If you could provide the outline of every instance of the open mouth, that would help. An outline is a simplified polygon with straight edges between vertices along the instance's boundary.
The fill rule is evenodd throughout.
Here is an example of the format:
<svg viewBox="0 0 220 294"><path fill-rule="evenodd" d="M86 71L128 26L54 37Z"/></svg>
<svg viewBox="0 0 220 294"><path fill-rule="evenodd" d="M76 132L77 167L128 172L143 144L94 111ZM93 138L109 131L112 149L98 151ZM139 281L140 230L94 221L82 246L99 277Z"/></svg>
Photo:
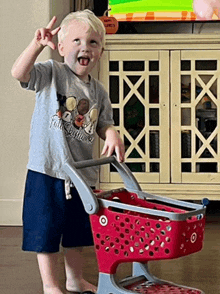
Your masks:
<svg viewBox="0 0 220 294"><path fill-rule="evenodd" d="M90 59L86 57L79 57L78 60L79 64L83 66L87 66L89 63Z"/></svg>

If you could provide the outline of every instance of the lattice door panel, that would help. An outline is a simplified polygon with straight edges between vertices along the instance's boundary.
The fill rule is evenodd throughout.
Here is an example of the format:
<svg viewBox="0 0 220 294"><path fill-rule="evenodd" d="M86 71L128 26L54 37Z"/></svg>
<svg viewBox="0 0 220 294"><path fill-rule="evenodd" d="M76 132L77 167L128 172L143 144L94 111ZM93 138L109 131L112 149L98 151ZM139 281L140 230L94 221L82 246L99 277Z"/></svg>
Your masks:
<svg viewBox="0 0 220 294"><path fill-rule="evenodd" d="M171 98L172 104L172 108L171 116L172 120L171 129L171 144L172 146L171 163L172 182L191 183L219 183L220 177L220 144L219 131L220 97L219 79L220 71L220 52L216 50L196 51L189 51L180 51L172 52L172 72L171 79L177 82L172 84L172 94Z"/></svg>
<svg viewBox="0 0 220 294"><path fill-rule="evenodd" d="M166 183L170 181L169 158L169 55L168 51L159 52L151 51L111 51L104 54L102 64L100 79L108 91L112 104L114 116L115 124L123 139L126 149L126 163L131 170L135 175L139 182L146 183L158 183L162 182ZM118 175L113 168L106 167L102 167L100 180L103 182L116 182L120 181Z"/></svg>

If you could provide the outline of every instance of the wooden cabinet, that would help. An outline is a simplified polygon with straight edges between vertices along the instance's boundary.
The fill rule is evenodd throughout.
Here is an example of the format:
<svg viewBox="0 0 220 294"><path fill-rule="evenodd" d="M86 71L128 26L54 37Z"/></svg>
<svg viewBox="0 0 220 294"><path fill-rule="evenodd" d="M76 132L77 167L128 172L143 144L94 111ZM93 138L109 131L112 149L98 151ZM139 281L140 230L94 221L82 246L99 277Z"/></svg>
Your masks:
<svg viewBox="0 0 220 294"><path fill-rule="evenodd" d="M114 35L107 37L107 44L100 65L99 78L109 93L112 104L116 126L126 146L126 163L132 171L144 190L156 194L167 195L174 198L199 199L206 197L213 199L220 199L219 183L220 179L220 143L219 126L220 104L220 38L216 36L186 35ZM111 167L103 166L100 173L100 189L111 189L121 186L119 175Z"/></svg>

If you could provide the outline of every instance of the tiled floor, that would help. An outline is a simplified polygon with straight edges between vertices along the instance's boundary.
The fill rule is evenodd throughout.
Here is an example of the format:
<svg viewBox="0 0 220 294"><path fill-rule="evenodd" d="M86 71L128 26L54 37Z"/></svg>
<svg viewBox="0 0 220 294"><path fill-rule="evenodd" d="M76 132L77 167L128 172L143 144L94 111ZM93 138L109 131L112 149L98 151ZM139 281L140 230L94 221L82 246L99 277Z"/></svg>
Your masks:
<svg viewBox="0 0 220 294"><path fill-rule="evenodd" d="M180 284L201 289L207 294L216 294L220 293L220 216L219 211L208 215L205 233L205 241L203 250L198 253L186 257L173 260L159 261L151 262L150 267L151 273L160 278ZM36 259L35 253L23 253L20 248L22 231L22 227L0 227L0 294L38 294L42 293L42 287ZM97 284L98 274L98 268L96 262L95 254L92 248L84 248L85 263L84 267L85 277L92 283ZM119 266L117 275L120 279L125 276L129 276L131 264L124 264ZM61 253L59 266L61 266L60 281L64 287L65 284L65 278Z"/></svg>

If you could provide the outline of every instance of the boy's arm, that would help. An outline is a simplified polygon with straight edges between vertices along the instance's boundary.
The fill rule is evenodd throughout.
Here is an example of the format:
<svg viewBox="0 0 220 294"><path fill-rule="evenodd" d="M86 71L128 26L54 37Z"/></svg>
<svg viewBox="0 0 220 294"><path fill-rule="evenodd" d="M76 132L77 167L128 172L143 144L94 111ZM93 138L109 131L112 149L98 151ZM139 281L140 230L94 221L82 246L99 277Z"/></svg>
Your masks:
<svg viewBox="0 0 220 294"><path fill-rule="evenodd" d="M18 58L14 64L11 71L13 77L20 81L21 82L25 82L25 83L29 82L30 78L30 73L39 54L41 53L45 46L49 46L50 47L54 50L56 47L54 43L52 42L52 38L57 34L60 29L60 27L57 28L53 30L52 29L56 21L56 17L53 17L51 21L49 23L46 28L42 28L37 30L34 38L29 45Z"/></svg>
<svg viewBox="0 0 220 294"><path fill-rule="evenodd" d="M119 162L123 162L124 161L125 151L124 145L121 139L119 134L113 125L109 125L109 126L103 128L98 131L98 134L105 142L101 155L111 156L114 151L115 151L117 158L117 159Z"/></svg>

